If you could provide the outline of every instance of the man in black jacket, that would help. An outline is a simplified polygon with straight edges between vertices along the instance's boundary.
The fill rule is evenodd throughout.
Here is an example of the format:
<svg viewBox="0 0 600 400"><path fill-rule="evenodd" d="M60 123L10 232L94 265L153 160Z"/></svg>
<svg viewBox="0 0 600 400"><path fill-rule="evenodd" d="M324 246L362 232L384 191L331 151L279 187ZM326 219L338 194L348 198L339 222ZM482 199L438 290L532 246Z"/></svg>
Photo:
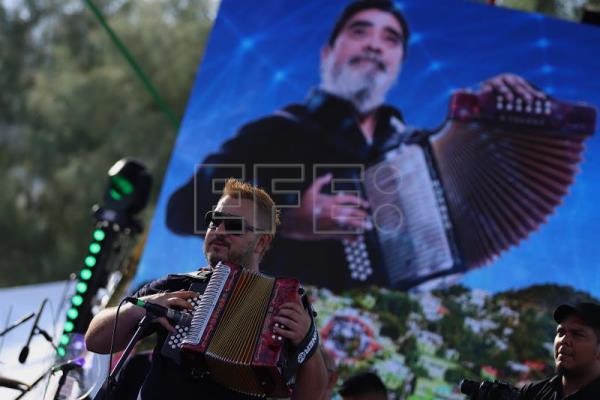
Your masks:
<svg viewBox="0 0 600 400"><path fill-rule="evenodd" d="M558 307L554 313L554 319L558 324L554 341L554 354L556 375L547 379L527 385L521 391L519 400L585 400L600 399L600 305L593 303L578 303L574 305L564 304Z"/></svg>
<svg viewBox="0 0 600 400"><path fill-rule="evenodd" d="M385 97L397 78L406 53L409 36L408 26L400 10L390 0L360 0L350 3L342 12L321 52L321 86L312 92L304 104L291 105L276 113L245 125L215 153L209 155L192 178L170 197L167 213L167 227L177 234L191 235L203 230L202 220L194 219L194 210L210 209L216 203L219 180L234 176L253 182L269 192L283 211L283 223L273 251L266 255L262 265L271 274L298 276L305 282L339 290L376 284L385 285L389 283L380 258L374 222L361 188L361 182L365 167L380 160L391 150L410 138L399 110L384 104ZM511 99L515 94L529 100L543 96L522 79L513 75L505 74L488 80L482 90L496 91Z"/></svg>
<svg viewBox="0 0 600 400"><path fill-rule="evenodd" d="M204 252L210 267L200 271L206 277L220 261L236 264L254 273L260 273L259 265L263 256L269 248L278 222L278 216L272 199L263 191L246 183L230 179L225 185L224 194L219 200L215 210L207 214L208 225L204 245ZM187 367L172 356L168 349L166 355L164 345L170 333L177 333L169 321L162 317L157 319L152 330L157 332L157 344L153 353L151 367L139 393L139 400L195 398L211 400L256 399L255 396L240 394L213 381L208 374ZM273 334L287 340L298 353L298 365L292 399L319 398L326 390L327 374L320 351L316 351L318 344L318 335L309 313L298 297L297 302L287 302L281 305L274 320ZM125 348L145 310L128 303L121 307L118 317L118 328L113 336L113 329L117 315L117 307L106 308L94 317L86 333L86 346L91 351L104 354L109 353L114 339L113 352ZM134 296L165 307L189 310L193 307L187 300L197 297L198 293L189 289L191 282L189 274L169 276L149 283L140 289Z"/></svg>

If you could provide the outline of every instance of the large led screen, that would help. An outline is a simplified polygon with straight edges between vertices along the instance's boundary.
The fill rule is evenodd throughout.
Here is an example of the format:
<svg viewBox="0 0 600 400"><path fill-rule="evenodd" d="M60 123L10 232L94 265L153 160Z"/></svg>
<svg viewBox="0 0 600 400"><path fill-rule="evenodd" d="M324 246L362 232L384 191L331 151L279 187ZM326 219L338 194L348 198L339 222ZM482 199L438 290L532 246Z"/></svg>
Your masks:
<svg viewBox="0 0 600 400"><path fill-rule="evenodd" d="M599 165L595 115L600 101L600 82L594 78L600 68L600 29L461 0L396 1L400 15L362 10L337 23L346 1L263 1L259 5L239 0L223 0L188 106L163 186L137 278L138 282L207 265L202 252L204 213L215 205L225 178L234 177L254 182L272 194L283 213L283 223L260 268L266 273L300 278L310 288L325 349L335 358L343 374L366 368L376 369L399 397L432 398L454 395L460 377L500 377L517 383L544 376L552 367L553 307L565 300L589 299L600 295L598 230Z"/></svg>

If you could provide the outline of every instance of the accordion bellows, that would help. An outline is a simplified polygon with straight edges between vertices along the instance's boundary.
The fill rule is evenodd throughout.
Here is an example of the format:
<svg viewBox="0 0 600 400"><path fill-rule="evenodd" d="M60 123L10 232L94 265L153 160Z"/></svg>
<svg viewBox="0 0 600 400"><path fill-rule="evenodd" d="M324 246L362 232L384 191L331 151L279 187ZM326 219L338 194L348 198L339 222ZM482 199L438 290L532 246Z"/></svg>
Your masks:
<svg viewBox="0 0 600 400"><path fill-rule="evenodd" d="M548 99L528 103L518 98L510 102L503 97L490 94L478 95L467 92L457 92L452 97L448 119L436 132L421 132L417 139L388 154L385 160L365 170L365 191L372 208L378 246L390 287L406 288L435 277L467 270L489 263L504 251L520 242L541 225L562 201L574 179L584 150L584 140L595 131L596 109L582 104L566 103Z"/></svg>
<svg viewBox="0 0 600 400"><path fill-rule="evenodd" d="M272 318L277 314L280 304L297 301L299 283L296 279L276 278L250 272L231 264L219 263L215 268L198 307L194 311L189 330L181 345L181 357L183 364L191 368L208 372L213 380L235 391L253 395L267 395L275 397L286 397L291 394L287 382L294 372L287 369L287 343L274 337L272 333L274 322Z"/></svg>

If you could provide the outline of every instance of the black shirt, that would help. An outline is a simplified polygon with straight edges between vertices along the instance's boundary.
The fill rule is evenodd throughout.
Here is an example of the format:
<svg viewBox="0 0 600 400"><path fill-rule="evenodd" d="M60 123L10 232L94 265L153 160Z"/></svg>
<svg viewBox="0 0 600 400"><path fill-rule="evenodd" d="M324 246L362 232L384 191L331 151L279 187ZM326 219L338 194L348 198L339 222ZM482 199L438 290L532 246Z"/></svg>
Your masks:
<svg viewBox="0 0 600 400"><path fill-rule="evenodd" d="M161 325L155 324L154 329L157 334L157 343L153 351L151 368L142 386L140 400L165 399L173 399L242 400L251 399L255 400L259 398L234 392L204 377L194 376L192 372L178 365L173 361L161 355L161 349L168 333ZM182 290L188 290L192 282L192 278L182 275L170 275L165 278L151 282L138 290L134 296L138 297L163 292L172 292Z"/></svg>
<svg viewBox="0 0 600 400"><path fill-rule="evenodd" d="M600 399L600 377L596 379L576 392L566 397L563 397L562 388L562 381L560 375L555 376L541 381L531 383L523 387L520 393L519 400L596 400Z"/></svg>

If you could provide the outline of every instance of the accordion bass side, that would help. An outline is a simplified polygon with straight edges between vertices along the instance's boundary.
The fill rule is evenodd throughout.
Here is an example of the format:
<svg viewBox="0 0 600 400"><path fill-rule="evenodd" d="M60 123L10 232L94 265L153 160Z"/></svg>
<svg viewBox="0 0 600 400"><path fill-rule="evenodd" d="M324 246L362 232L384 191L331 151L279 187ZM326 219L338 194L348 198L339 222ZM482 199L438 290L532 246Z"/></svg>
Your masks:
<svg viewBox="0 0 600 400"><path fill-rule="evenodd" d="M387 154L386 159L366 169L364 183L365 193L373 211L376 240L375 251L379 252L389 286L406 289L433 278L465 271L491 262L502 252L519 243L540 226L562 201L574 179L584 150L584 140L594 132L596 123L596 110L590 106L549 100L537 100L530 104L518 98L511 102L500 96L457 91L451 98L449 116L443 126L435 132L420 132L396 150Z"/></svg>
<svg viewBox="0 0 600 400"><path fill-rule="evenodd" d="M274 397L289 397L291 393L287 383L295 372L289 368L287 360L290 353L287 343L275 337L272 332L274 322L271 318L276 315L281 304L288 302L297 301L299 282L295 279L275 278L247 271L232 264L219 263L215 268L198 306L194 311L189 329L181 345L181 359L184 366L208 372L212 380L238 392L254 395L266 395Z"/></svg>

